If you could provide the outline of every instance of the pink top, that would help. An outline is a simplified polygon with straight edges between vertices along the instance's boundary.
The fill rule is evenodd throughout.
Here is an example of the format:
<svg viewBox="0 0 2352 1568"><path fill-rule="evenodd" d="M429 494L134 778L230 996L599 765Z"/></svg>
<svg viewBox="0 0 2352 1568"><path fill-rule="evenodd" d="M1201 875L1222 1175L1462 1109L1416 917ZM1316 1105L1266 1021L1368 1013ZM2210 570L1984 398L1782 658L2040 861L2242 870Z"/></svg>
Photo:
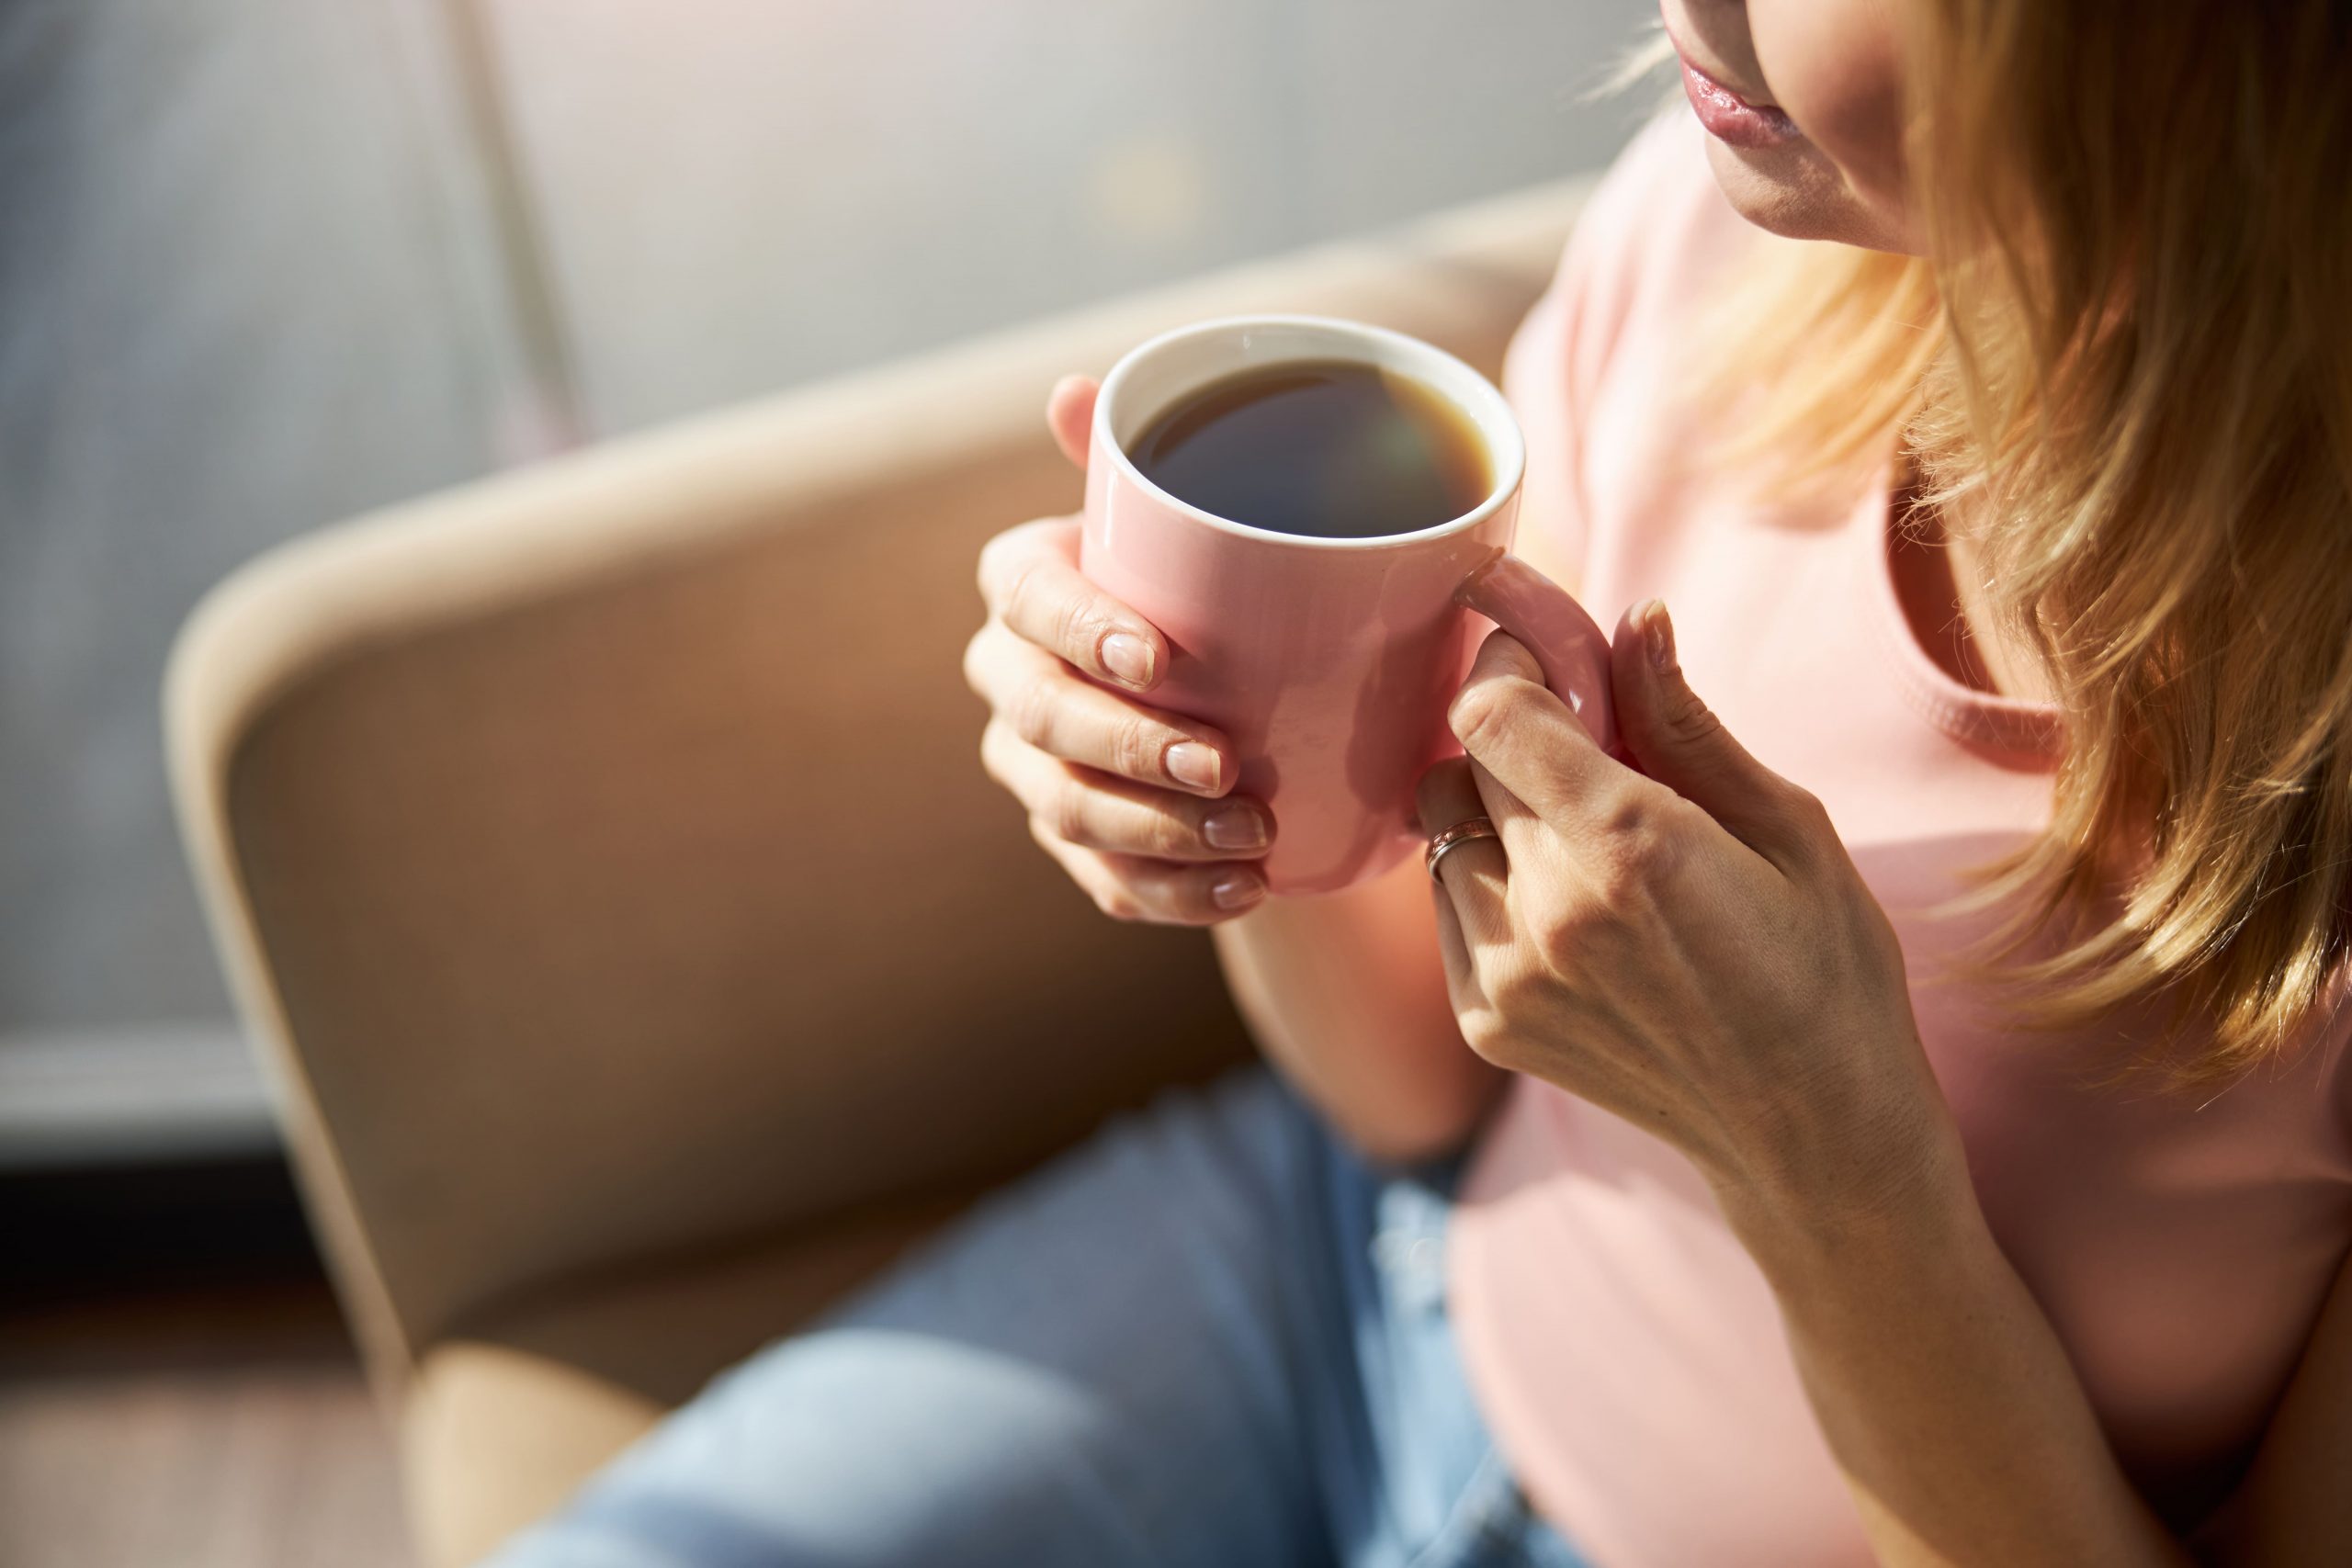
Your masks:
<svg viewBox="0 0 2352 1568"><path fill-rule="evenodd" d="M1932 979L1968 931L1923 916L1974 864L2045 822L2055 728L2046 709L1971 690L1946 675L1914 637L1889 572L1886 479L1839 505L1770 513L1684 466L1674 402L1690 348L1674 338L1716 265L1749 233L1712 181L1695 124L1679 116L1651 127L1626 153L1582 217L1556 282L1517 338L1505 379L1529 435L1524 526L1550 530L1582 565L1581 595L1604 626L1642 597L1666 599L1692 683L1761 761L1818 794L1901 935L1926 1049L1961 1124L1981 1203L2002 1247L2052 1321L2120 1458L2142 1483L2210 1493L2227 1484L2280 1393L2352 1237L2352 1077L2337 1071L2347 1019L2341 1009L2294 1062L2197 1102L2087 1087L2082 1077L2150 1027L2145 1017L2118 1017L2093 1037L2011 1033L1969 987ZM1498 1440L1539 1509L1602 1568L1870 1563L1858 1516L1804 1399L1769 1291L1692 1168L1666 1144L1532 1078L1517 1084L1475 1156L1452 1236L1451 1288L1469 1373Z"/></svg>

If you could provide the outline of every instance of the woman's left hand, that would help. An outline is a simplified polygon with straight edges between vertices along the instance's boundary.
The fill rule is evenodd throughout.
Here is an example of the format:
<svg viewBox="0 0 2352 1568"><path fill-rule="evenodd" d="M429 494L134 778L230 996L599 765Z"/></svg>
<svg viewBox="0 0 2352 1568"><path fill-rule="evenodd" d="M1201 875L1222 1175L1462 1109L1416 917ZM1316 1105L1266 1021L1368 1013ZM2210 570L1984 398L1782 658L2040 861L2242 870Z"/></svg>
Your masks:
<svg viewBox="0 0 2352 1568"><path fill-rule="evenodd" d="M1604 755L1544 678L1543 665L1513 635L1511 599L1470 599L1503 625L1485 643L1449 716L1468 756L1438 764L1421 783L1420 815L1431 834L1476 815L1491 818L1500 838L1464 841L1442 859L1438 914L1452 998L1467 1042L1487 1061L1545 1079L1677 1145L1709 1178L1735 1224L1829 1232L1949 1194L1966 1175L1955 1128L1917 1039L1898 942L1815 798L1755 761L1684 682L1665 609L1655 601L1628 612L1612 639L1611 682L1623 743L1640 771Z"/></svg>

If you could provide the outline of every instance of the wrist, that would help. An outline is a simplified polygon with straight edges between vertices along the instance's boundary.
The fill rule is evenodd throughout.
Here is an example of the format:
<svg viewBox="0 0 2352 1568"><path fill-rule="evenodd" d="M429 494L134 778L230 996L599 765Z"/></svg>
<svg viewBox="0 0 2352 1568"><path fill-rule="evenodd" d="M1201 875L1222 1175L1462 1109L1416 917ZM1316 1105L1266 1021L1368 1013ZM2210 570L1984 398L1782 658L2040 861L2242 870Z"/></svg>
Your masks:
<svg viewBox="0 0 2352 1568"><path fill-rule="evenodd" d="M1836 1181L1760 1180L1716 1183L1716 1197L1733 1230L1777 1288L1817 1287L1827 1273L1866 1274L1911 1266L1922 1258L1959 1257L1979 1238L1990 1239L1956 1132L1944 1116L1934 1130L1878 1161L1853 1161Z"/></svg>

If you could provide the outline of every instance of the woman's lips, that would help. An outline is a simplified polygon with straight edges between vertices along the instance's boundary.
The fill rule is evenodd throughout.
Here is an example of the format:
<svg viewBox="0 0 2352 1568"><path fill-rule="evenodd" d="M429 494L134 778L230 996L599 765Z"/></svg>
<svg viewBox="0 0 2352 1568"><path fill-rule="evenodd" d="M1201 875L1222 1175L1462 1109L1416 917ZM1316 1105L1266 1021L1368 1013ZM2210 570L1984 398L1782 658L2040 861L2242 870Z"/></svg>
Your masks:
<svg viewBox="0 0 2352 1568"><path fill-rule="evenodd" d="M1712 134L1734 147L1762 148L1781 145L1799 139L1801 133L1786 115L1776 107L1750 103L1697 67L1678 51L1686 94L1701 123Z"/></svg>

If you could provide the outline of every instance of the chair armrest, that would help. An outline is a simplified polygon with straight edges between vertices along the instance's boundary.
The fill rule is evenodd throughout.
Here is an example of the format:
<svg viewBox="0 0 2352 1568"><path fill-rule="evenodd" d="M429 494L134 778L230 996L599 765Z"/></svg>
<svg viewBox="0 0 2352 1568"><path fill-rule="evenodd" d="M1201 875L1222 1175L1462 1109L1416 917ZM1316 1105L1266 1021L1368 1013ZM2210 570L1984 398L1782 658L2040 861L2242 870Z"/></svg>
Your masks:
<svg viewBox="0 0 2352 1568"><path fill-rule="evenodd" d="M166 684L168 744L181 827L235 994L278 1089L293 1157L374 1371L397 1390L420 1349L471 1314L583 1272L969 1187L1018 1169L1161 1082L1211 1071L1244 1047L1203 941L1105 923L1031 845L1014 808L978 772L978 707L960 685L958 651L981 615L970 576L981 540L1021 517L1075 508L1080 484L1046 438L1038 411L1056 375L1102 367L1142 336L1200 316L1280 308L1359 317L1421 333L1489 369L1555 257L1582 187L1564 185L1487 204L1385 240L1325 247L665 429L320 532L263 557L218 588L182 632Z"/></svg>

